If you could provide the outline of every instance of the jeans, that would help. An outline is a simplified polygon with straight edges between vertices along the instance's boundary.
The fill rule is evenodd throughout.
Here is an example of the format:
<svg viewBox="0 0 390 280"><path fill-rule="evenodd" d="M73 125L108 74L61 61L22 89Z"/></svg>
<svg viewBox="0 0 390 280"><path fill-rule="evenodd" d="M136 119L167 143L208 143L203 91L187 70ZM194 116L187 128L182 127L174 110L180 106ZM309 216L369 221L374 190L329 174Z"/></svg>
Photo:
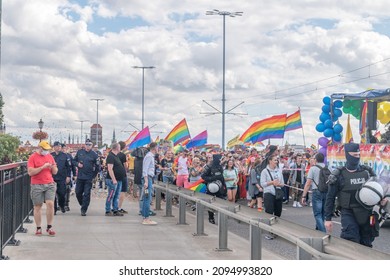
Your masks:
<svg viewBox="0 0 390 280"><path fill-rule="evenodd" d="M142 217L147 218L150 216L150 205L152 197L153 185L153 178L152 176L148 176L148 187L147 185L148 192L146 195L145 192L144 178L142 178L142 185L141 196L140 198L142 202L142 209L141 211Z"/></svg>
<svg viewBox="0 0 390 280"><path fill-rule="evenodd" d="M78 202L81 207L81 211L86 212L90 203L90 199L92 186L92 178L91 180L83 179L77 179L76 185L76 189L75 191Z"/></svg>
<svg viewBox="0 0 390 280"><path fill-rule="evenodd" d="M164 183L166 183L173 184L174 178L170 176L163 176L165 175L162 176L163 182Z"/></svg>
<svg viewBox="0 0 390 280"><path fill-rule="evenodd" d="M312 193L312 208L314 216L316 223L316 229L323 232L326 232L326 229L324 225L325 215L325 209L324 211L326 198L327 193L320 192L319 190L315 189Z"/></svg>
<svg viewBox="0 0 390 280"><path fill-rule="evenodd" d="M122 189L122 182L121 180L117 181L117 185L114 185L112 180L110 179L106 179L105 184L106 182L107 189L108 191L106 200L105 209L106 213L110 212L112 207L113 212L117 212L118 210L119 199L120 193Z"/></svg>

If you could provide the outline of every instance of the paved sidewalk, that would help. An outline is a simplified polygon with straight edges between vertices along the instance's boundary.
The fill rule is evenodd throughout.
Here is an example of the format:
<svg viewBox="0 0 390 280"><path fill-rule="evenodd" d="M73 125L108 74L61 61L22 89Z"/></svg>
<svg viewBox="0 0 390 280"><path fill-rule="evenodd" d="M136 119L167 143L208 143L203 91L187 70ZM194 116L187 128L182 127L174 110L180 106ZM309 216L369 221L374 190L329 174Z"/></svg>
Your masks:
<svg viewBox="0 0 390 280"><path fill-rule="evenodd" d="M249 241L229 232L228 246L232 251L218 251L214 249L218 246L218 226L210 224L205 219L205 232L208 236L193 236L196 229L195 215L187 214L186 221L189 225L177 225L178 219L178 209L173 206L173 217L164 217L165 211L157 211L157 215L151 218L159 224L155 226L146 226L141 224L142 218L138 214L138 201L130 195L124 204L124 208L130 212L122 217L106 217L104 214L105 194L94 192L86 218L81 216L75 196L71 196L71 211L64 214L59 212L55 217L53 227L57 234L55 237L50 237L45 233L40 237L35 236L35 224L23 224L29 232L16 234L16 239L21 241L21 246L6 246L3 253L12 260L125 260L129 259L146 260L245 260L250 258L250 252ZM263 259L281 259L278 255L263 249ZM42 229L45 230L47 218L43 217Z"/></svg>

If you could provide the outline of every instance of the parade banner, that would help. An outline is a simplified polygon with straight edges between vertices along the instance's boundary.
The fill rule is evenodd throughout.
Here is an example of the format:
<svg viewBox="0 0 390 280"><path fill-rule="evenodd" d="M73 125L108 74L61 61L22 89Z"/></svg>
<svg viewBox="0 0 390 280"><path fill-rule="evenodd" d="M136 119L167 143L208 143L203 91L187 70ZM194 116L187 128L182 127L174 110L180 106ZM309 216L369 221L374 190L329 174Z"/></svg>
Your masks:
<svg viewBox="0 0 390 280"><path fill-rule="evenodd" d="M386 182L386 184L390 184L390 145L384 144L360 144L360 163L368 166L372 168L375 172L378 178L382 181ZM327 147L327 161L329 169L332 170L338 167L345 166L346 159L345 156L344 145L331 145Z"/></svg>

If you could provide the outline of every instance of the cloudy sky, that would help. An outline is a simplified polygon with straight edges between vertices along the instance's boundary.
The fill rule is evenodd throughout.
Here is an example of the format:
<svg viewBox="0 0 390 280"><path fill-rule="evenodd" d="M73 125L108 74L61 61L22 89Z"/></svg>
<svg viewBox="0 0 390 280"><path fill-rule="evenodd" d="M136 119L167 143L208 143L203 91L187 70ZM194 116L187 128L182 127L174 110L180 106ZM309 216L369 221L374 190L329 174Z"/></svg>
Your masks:
<svg viewBox="0 0 390 280"><path fill-rule="evenodd" d="M145 70L145 124L151 127L152 138L164 138L179 121L186 118L192 137L207 129L210 143L221 143L221 116L215 109L222 110L223 16L206 15L206 11L215 9L232 12L243 12L242 17L226 17L226 110L239 106L226 115L226 141L243 132L255 121L277 114L293 114L300 106L307 145L314 144L321 135L315 131L322 104L322 98L335 92L360 92L370 88L382 89L390 87L390 18L388 14L388 1L341 1L337 0L321 1L243 1L167 0L161 1L127 0L14 0L3 1L1 40L1 92L5 102L4 113L8 132L20 136L22 140L30 140L40 118L45 122L44 128L54 140L67 140L69 135L81 136L80 120L90 120L83 123L85 134L96 120L97 102L90 99L100 98L105 100L99 102L99 122L103 127L103 141L110 143L114 128L118 140L126 140L130 133L141 126L142 71L132 66L156 66L151 70ZM302 130L287 132L284 139L291 143L303 144ZM359 139L357 123L354 119L353 128L354 138ZM343 115L340 123L345 126L347 116ZM281 144L281 139L270 143Z"/></svg>

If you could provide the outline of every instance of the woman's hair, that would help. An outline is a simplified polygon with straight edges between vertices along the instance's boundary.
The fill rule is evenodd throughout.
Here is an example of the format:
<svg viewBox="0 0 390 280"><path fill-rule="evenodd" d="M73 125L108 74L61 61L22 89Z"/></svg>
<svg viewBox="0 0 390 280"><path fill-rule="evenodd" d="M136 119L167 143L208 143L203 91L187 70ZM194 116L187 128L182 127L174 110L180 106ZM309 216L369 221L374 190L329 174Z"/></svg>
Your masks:
<svg viewBox="0 0 390 280"><path fill-rule="evenodd" d="M234 168L234 165L235 163L233 159L228 159L226 163L225 169L228 169L229 163L229 162L233 162L233 164L232 168Z"/></svg>
<svg viewBox="0 0 390 280"><path fill-rule="evenodd" d="M272 155L268 157L267 160L267 164L269 164L273 159L279 157L276 155Z"/></svg>

